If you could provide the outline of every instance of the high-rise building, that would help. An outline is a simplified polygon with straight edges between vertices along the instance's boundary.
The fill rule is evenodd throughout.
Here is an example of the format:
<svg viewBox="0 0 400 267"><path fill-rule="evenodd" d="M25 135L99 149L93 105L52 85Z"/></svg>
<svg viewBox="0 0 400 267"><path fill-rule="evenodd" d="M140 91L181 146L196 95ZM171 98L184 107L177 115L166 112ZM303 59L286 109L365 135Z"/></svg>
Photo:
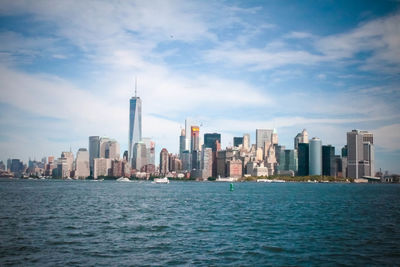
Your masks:
<svg viewBox="0 0 400 267"><path fill-rule="evenodd" d="M264 148L264 145L267 141L272 143L272 136L274 132L274 130L272 129L256 129L256 148Z"/></svg>
<svg viewBox="0 0 400 267"><path fill-rule="evenodd" d="M89 160L91 173L93 170L94 158L99 158L100 156L100 137L98 136L89 136Z"/></svg>
<svg viewBox="0 0 400 267"><path fill-rule="evenodd" d="M298 146L298 175L301 176L308 176L309 174L309 144L307 143L299 143Z"/></svg>
<svg viewBox="0 0 400 267"><path fill-rule="evenodd" d="M123 154L123 159L124 161L128 162L128 152L126 149Z"/></svg>
<svg viewBox="0 0 400 267"><path fill-rule="evenodd" d="M24 171L24 166L23 162L18 159L12 159L10 163L10 171L13 172L15 177L20 177Z"/></svg>
<svg viewBox="0 0 400 267"><path fill-rule="evenodd" d="M281 150L280 155L280 160L279 171L292 171L295 173L297 173L298 167L298 159L297 150L285 149L287 150Z"/></svg>
<svg viewBox="0 0 400 267"><path fill-rule="evenodd" d="M186 149L186 134L185 129L181 129L181 134L179 140L179 155L182 160L182 155L183 151L187 150Z"/></svg>
<svg viewBox="0 0 400 267"><path fill-rule="evenodd" d="M275 155L277 163L280 164L280 159L281 151L285 150L286 148L285 146L281 145L274 145L275 149Z"/></svg>
<svg viewBox="0 0 400 267"><path fill-rule="evenodd" d="M233 146L235 147L239 147L239 145L243 145L243 137L233 137Z"/></svg>
<svg viewBox="0 0 400 267"><path fill-rule="evenodd" d="M181 157L182 163L182 169L186 171L190 171L191 169L191 152L190 154L189 150L186 150L182 152L182 159Z"/></svg>
<svg viewBox="0 0 400 267"><path fill-rule="evenodd" d="M69 165L70 165L67 158L63 157L62 157L58 159L57 166L57 174L58 178L62 178L62 179L71 177L70 176L70 174Z"/></svg>
<svg viewBox="0 0 400 267"><path fill-rule="evenodd" d="M223 150L217 151L216 159L217 161L217 171L216 175L219 176L223 177L227 177L228 173L227 166L227 162L235 160L235 158L234 151L231 149L226 149L228 150Z"/></svg>
<svg viewBox="0 0 400 267"><path fill-rule="evenodd" d="M199 143L199 136L200 130L198 126L191 126L191 151L195 150L198 151L200 150Z"/></svg>
<svg viewBox="0 0 400 267"><path fill-rule="evenodd" d="M302 138L301 143L309 143L309 139L307 130L305 129L303 129L302 134Z"/></svg>
<svg viewBox="0 0 400 267"><path fill-rule="evenodd" d="M364 176L371 176L375 175L374 168L374 153L373 134L367 131L352 130L352 131L347 133L347 154L348 152L347 161L347 177L356 178L360 178Z"/></svg>
<svg viewBox="0 0 400 267"><path fill-rule="evenodd" d="M117 141L116 140L105 137L101 137L100 140L99 157L102 158L119 159L120 157L120 147Z"/></svg>
<svg viewBox="0 0 400 267"><path fill-rule="evenodd" d="M250 147L250 134L247 133L243 135L243 148L246 150L244 151L249 151Z"/></svg>
<svg viewBox="0 0 400 267"><path fill-rule="evenodd" d="M322 175L326 176L330 176L335 177L336 175L336 166L335 149L336 148L331 145L323 145L322 148Z"/></svg>
<svg viewBox="0 0 400 267"><path fill-rule="evenodd" d="M71 172L74 168L73 169L74 161L74 157L72 152L62 152L61 154L61 158L65 158L66 160L68 171ZM69 177L69 174L68 175Z"/></svg>
<svg viewBox="0 0 400 267"><path fill-rule="evenodd" d="M146 156L147 164L150 164L155 165L155 142L153 141L149 138L142 138L143 143L146 145Z"/></svg>
<svg viewBox="0 0 400 267"><path fill-rule="evenodd" d="M213 156L213 152L211 148L203 148L201 152L201 164L202 176L203 180L207 180L208 178L212 176L212 170Z"/></svg>
<svg viewBox="0 0 400 267"><path fill-rule="evenodd" d="M129 145L128 152L129 162L132 163L133 153L132 154L134 144L140 142L142 139L142 103L140 97L137 97L137 90L136 81L135 84L135 96L130 99L130 104L129 127Z"/></svg>
<svg viewBox="0 0 400 267"><path fill-rule="evenodd" d="M304 130L300 133L298 133L294 139L294 149L298 149L298 144L301 143L309 143L308 137L308 133L306 129L302 129Z"/></svg>
<svg viewBox="0 0 400 267"><path fill-rule="evenodd" d="M320 139L316 137L315 137L310 140L309 145L309 175L321 175L322 173L322 143Z"/></svg>
<svg viewBox="0 0 400 267"><path fill-rule="evenodd" d="M189 151L190 153L191 149L191 138L190 134L191 132L190 123L188 118L186 118L185 121L185 150Z"/></svg>
<svg viewBox="0 0 400 267"><path fill-rule="evenodd" d="M95 158L94 161L93 175L94 179L96 179L102 176L109 176L111 173L112 163L112 159L104 158Z"/></svg>
<svg viewBox="0 0 400 267"><path fill-rule="evenodd" d="M294 139L294 149L298 149L298 144L301 143L301 139L302 139L301 133L298 133Z"/></svg>
<svg viewBox="0 0 400 267"><path fill-rule="evenodd" d="M169 163L168 161L169 157L167 149L163 148L160 153L160 173L161 175L165 175L168 174L169 170Z"/></svg>
<svg viewBox="0 0 400 267"><path fill-rule="evenodd" d="M135 143L133 149L132 154L132 169L135 169L139 171L141 170L141 168L147 164L147 151L146 146L143 141L138 141L140 142Z"/></svg>
<svg viewBox="0 0 400 267"><path fill-rule="evenodd" d="M220 144L221 140L221 134L217 133L207 133L205 134L204 135L204 144L205 148L211 148L213 152L217 150L216 143L217 139Z"/></svg>
<svg viewBox="0 0 400 267"><path fill-rule="evenodd" d="M84 179L90 175L89 157L89 153L86 148L80 148L77 153L76 159L75 162L75 177L80 179Z"/></svg>
<svg viewBox="0 0 400 267"><path fill-rule="evenodd" d="M274 145L270 142L265 142L264 147L264 156L265 166L259 167L264 168L268 169L267 170L267 175L274 175L275 169L276 165L277 167L277 162L275 149L275 145Z"/></svg>
<svg viewBox="0 0 400 267"><path fill-rule="evenodd" d="M192 150L191 154L191 158L192 162L191 165L191 169L193 169L200 170L201 160L201 151L197 150Z"/></svg>
<svg viewBox="0 0 400 267"><path fill-rule="evenodd" d="M348 155L348 149L346 144L341 150L341 156L343 157L347 157Z"/></svg>

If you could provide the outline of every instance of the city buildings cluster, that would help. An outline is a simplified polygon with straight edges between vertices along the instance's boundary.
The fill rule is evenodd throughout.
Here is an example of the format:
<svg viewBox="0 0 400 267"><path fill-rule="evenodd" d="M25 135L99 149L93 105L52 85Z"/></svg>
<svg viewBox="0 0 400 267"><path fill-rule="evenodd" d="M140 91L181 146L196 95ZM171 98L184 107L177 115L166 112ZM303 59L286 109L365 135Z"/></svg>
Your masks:
<svg viewBox="0 0 400 267"><path fill-rule="evenodd" d="M211 178L224 177L239 178L245 176L267 177L276 175L295 176L320 176L347 177L356 179L364 177L375 176L374 165L374 154L373 133L355 130L347 133L347 145L341 149L341 155L336 155L334 145L323 145L321 139L314 137L310 139L306 129L294 136L294 149L289 149L278 143L278 132L274 129L256 129L256 137L255 144L251 144L250 134L246 133L242 136L233 138L233 146L221 150L221 133L204 133L203 144L199 145L200 126L190 126L186 119L185 128L181 130L179 149L179 155L169 154L165 147L160 154L160 174L168 176L174 176L179 174L199 180L207 180Z"/></svg>
<svg viewBox="0 0 400 267"><path fill-rule="evenodd" d="M135 84L135 96L130 99L128 150L124 152L121 159L120 146L116 140L107 137L89 136L88 148L79 148L75 158L72 151L64 151L59 158L50 156L39 161L29 161L28 166L24 165L19 159L9 159L6 165L0 161L1 175L20 177L26 175L49 176L56 178L68 178L83 179L90 177L97 179L104 177L132 177L148 179L151 175L202 180L208 180L220 177L240 178L244 176L265 177L278 175L293 176L320 176L345 177L356 179L364 177L372 177L376 175L374 168L374 141L373 134L367 131L353 130L347 133L347 144L341 150L341 155L335 155L335 148L331 145L323 145L322 140L316 137L310 138L306 129L303 130L294 137L294 149L288 149L279 143L278 134L275 129L256 129L256 137L255 144L251 143L250 134L246 133L241 136L233 137L233 145L225 148L221 148L221 133L204 133L203 138L200 137L200 126L191 124L189 120L185 120L185 127L181 130L179 138L179 154L169 153L165 147L161 149L159 166L155 165L155 142L148 138L142 137L142 100L137 96Z"/></svg>

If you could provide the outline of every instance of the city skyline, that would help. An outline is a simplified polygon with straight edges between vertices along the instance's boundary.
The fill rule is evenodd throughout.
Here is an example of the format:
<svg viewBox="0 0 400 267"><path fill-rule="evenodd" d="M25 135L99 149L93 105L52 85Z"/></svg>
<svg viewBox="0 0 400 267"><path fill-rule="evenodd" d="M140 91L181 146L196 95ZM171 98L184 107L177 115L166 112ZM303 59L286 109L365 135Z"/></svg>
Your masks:
<svg viewBox="0 0 400 267"><path fill-rule="evenodd" d="M3 20L0 30L0 75L1 79L0 122L0 159L21 158L26 162L29 157L39 159L45 156L57 156L64 151L88 148L87 136L108 136L116 139L121 145L121 152L128 150L129 100L134 87L133 77L137 76L139 84L138 93L143 102L143 136L149 136L156 144L156 156L164 146L169 152L178 153L180 128L187 128L183 122L187 116L200 127L200 138L206 133L221 133L222 148L232 144L233 137L250 133L251 144L256 142L255 130L277 128L279 136L279 143L293 149L293 139L304 127L308 130L310 139L318 136L323 143L335 146L337 155L346 142L346 133L354 129L367 130L374 134L376 170L380 168L399 173L400 148L399 96L400 32L396 26L400 24L399 2L354 1L350 4L337 2L329 13L323 10L333 4L316 2L311 4L289 2L292 8L284 9L285 5L276 3L218 2L209 3L189 2L148 3L132 2L122 4L97 2L93 11L88 3L60 2L49 9L50 2L38 2L27 4L22 1L6 1L0 4L0 16ZM321 24L317 26L309 14L314 14ZM110 8L116 13L107 13Z"/></svg>

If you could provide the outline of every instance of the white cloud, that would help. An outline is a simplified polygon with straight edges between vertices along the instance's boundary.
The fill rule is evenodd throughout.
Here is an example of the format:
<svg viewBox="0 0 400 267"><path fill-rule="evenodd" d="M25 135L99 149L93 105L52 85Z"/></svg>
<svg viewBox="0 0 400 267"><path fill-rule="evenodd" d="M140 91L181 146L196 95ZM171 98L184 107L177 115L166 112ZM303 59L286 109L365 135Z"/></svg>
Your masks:
<svg viewBox="0 0 400 267"><path fill-rule="evenodd" d="M381 147L389 151L393 151L400 150L400 124L396 124L388 125L375 129L371 131L374 135L374 144L379 147Z"/></svg>
<svg viewBox="0 0 400 267"><path fill-rule="evenodd" d="M400 15L398 12L397 14L382 18L373 20L363 24L351 31L346 33L332 35L322 38L316 42L317 49L323 53L328 60L338 60L352 58L358 53L363 52L370 52L371 54L367 59L363 68L369 70L380 70L384 67L384 71L394 72L398 73L400 62L400 26Z"/></svg>
<svg viewBox="0 0 400 267"><path fill-rule="evenodd" d="M315 36L310 33L306 32L298 32L294 31L292 32L291 32L285 35L284 38L291 39L303 39L312 38Z"/></svg>

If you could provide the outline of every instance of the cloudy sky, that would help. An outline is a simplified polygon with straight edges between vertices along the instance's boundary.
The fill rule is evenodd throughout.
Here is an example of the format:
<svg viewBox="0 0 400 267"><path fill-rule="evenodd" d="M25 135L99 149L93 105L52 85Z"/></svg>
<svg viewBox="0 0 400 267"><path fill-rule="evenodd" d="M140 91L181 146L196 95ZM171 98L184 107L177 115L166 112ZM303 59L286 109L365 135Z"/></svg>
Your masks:
<svg viewBox="0 0 400 267"><path fill-rule="evenodd" d="M221 132L223 146L232 144L232 137L249 132L254 142L256 128L277 128L280 143L293 149L293 137L305 127L311 137L319 136L325 144L335 145L337 152L346 142L346 132L355 129L370 130L375 134L376 156L376 167L400 173L400 1L146 1L4 1L0 1L0 159L5 161L9 157L26 160L51 155L59 156L62 151L88 146L88 135L110 136L120 142L122 151L127 149L128 135L129 98L133 95L135 75L138 80L138 92L143 102L143 135L156 140L157 154L163 146L172 152L177 152L180 130L186 116L201 124L201 132Z"/></svg>

